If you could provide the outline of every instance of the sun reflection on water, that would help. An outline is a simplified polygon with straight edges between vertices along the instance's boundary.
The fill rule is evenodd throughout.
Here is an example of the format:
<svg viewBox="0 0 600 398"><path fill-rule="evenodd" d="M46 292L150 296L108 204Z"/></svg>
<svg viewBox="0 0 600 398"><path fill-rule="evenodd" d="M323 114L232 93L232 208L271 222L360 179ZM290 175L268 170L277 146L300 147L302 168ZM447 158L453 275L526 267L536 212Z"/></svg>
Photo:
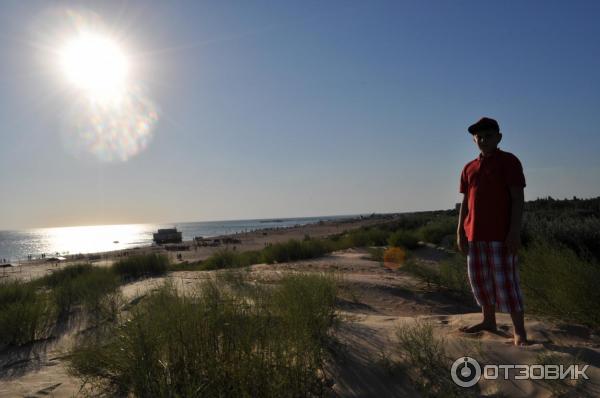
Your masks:
<svg viewBox="0 0 600 398"><path fill-rule="evenodd" d="M69 227L51 228L40 229L35 231L43 236L40 243L39 252L44 252L50 254L60 253L65 254L91 253L122 249L130 247L139 239L141 234L150 233L151 227L142 224L138 225L127 224L129 225L110 225Z"/></svg>

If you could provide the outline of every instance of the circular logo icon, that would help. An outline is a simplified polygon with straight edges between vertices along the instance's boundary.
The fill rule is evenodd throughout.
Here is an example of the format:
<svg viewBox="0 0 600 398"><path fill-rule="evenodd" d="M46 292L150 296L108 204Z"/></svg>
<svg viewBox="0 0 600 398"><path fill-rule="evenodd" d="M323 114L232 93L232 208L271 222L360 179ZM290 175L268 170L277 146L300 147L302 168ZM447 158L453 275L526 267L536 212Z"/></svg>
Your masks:
<svg viewBox="0 0 600 398"><path fill-rule="evenodd" d="M481 368L478 362L474 359L470 357L461 357L456 360L453 364L451 368L451 376L454 383L461 387L470 387L476 384L479 380L481 376Z"/></svg>

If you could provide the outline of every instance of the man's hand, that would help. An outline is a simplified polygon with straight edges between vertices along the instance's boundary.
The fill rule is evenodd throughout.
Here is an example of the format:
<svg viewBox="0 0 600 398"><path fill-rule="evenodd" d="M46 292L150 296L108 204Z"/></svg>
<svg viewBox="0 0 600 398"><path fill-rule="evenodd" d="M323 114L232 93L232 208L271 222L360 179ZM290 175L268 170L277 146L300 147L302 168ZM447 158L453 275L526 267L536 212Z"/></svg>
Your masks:
<svg viewBox="0 0 600 398"><path fill-rule="evenodd" d="M468 243L467 238L464 232L457 232L457 246L460 252L466 255L468 254Z"/></svg>
<svg viewBox="0 0 600 398"><path fill-rule="evenodd" d="M521 246L520 232L511 230L508 234L506 238L505 243L507 250L508 253L512 255L516 255Z"/></svg>

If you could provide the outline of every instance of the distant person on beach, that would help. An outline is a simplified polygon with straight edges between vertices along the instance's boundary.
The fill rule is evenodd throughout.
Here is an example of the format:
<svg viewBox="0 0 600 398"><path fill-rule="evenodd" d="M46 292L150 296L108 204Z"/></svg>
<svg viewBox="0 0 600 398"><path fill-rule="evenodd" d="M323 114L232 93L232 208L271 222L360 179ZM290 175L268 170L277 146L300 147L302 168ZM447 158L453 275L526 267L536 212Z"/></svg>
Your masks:
<svg viewBox="0 0 600 398"><path fill-rule="evenodd" d="M466 164L462 171L460 179L460 191L463 195L457 230L457 245L460 251L467 255L468 276L472 291L478 305L482 307L483 322L460 329L466 333L475 333L485 330L497 332L495 310L510 313L514 327L514 345L527 345L527 338L524 323L524 310L517 266L517 253L520 247L520 232L523 212L525 179L520 161L515 155L498 149L498 145L502 138L497 120L485 117L467 128L480 152L478 157Z"/></svg>

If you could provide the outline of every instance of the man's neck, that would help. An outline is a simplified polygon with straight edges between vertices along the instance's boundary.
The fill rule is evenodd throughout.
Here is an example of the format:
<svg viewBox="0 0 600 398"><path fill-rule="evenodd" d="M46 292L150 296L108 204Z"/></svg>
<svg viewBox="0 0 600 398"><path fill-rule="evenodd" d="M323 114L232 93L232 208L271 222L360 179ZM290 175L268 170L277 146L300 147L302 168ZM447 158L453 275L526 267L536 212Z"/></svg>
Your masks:
<svg viewBox="0 0 600 398"><path fill-rule="evenodd" d="M489 152L481 152L481 157L489 157L495 154L499 149L497 147L495 148Z"/></svg>

